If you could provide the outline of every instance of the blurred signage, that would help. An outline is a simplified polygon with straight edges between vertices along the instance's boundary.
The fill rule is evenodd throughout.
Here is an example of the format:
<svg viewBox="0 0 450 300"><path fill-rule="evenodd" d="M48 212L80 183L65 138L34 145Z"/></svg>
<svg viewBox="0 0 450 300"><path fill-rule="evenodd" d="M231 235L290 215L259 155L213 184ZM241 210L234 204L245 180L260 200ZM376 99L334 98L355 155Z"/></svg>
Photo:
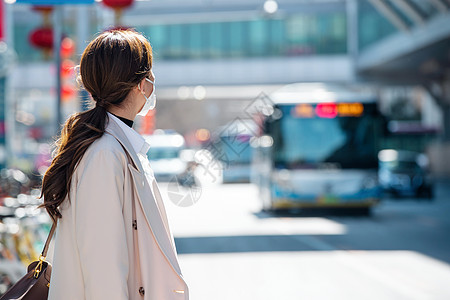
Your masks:
<svg viewBox="0 0 450 300"><path fill-rule="evenodd" d="M155 108L154 110L150 110L147 114L147 115L142 118L143 119L141 125L139 132L142 134L148 135L153 134L155 127Z"/></svg>
<svg viewBox="0 0 450 300"><path fill-rule="evenodd" d="M293 108L292 113L295 117L300 118L311 118L315 117L324 118L349 117L359 117L363 114L364 110L363 104L359 103L320 103L315 106L311 104L301 104L297 105Z"/></svg>
<svg viewBox="0 0 450 300"><path fill-rule="evenodd" d="M315 110L317 116L323 118L335 118L338 114L338 108L336 104L334 103L318 103Z"/></svg>
<svg viewBox="0 0 450 300"><path fill-rule="evenodd" d="M338 104L338 114L339 116L343 116L358 117L362 115L364 110L364 106L360 103L342 103Z"/></svg>
<svg viewBox="0 0 450 300"><path fill-rule="evenodd" d="M86 4L91 4L95 2L94 0L16 0L17 5L18 4L23 4L42 5L67 5Z"/></svg>
<svg viewBox="0 0 450 300"><path fill-rule="evenodd" d="M312 105L308 104L300 104L295 107L295 113L297 117L310 118L312 118L314 115L314 110Z"/></svg>

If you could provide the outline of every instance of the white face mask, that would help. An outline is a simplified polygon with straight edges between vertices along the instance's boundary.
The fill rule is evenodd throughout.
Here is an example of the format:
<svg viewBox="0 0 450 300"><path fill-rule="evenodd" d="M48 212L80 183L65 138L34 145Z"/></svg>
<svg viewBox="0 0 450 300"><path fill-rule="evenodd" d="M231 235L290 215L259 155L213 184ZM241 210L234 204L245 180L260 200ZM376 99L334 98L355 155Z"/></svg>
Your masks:
<svg viewBox="0 0 450 300"><path fill-rule="evenodd" d="M143 107L137 115L142 116L146 116L149 111L154 109L156 105L155 85L155 82L147 78L145 78L145 80L153 84L153 89L151 95L148 97L146 97L145 92L139 87L139 89L143 95L146 100L146 101Z"/></svg>

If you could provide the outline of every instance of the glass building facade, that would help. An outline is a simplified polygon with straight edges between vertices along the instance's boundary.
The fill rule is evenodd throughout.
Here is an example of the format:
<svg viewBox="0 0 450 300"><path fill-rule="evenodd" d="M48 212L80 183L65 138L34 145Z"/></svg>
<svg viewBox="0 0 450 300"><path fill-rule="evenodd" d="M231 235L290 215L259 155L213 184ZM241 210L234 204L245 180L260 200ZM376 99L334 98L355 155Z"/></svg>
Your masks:
<svg viewBox="0 0 450 300"><path fill-rule="evenodd" d="M239 21L179 24L155 24L137 27L138 31L143 32L150 40L154 49L156 57L163 60L184 59L202 59L252 57L314 55L346 54L347 50L347 26L346 17L344 11L335 13L303 14L294 15L283 19L267 19L263 18Z"/></svg>
<svg viewBox="0 0 450 300"><path fill-rule="evenodd" d="M283 18L261 18L245 20L222 22L211 22L178 24L152 24L145 26L137 26L136 30L145 34L151 41L156 57L161 60L234 58L251 57L283 57L307 55L322 55L345 54L347 50L347 22L345 11L337 12L322 12L311 14L300 14L290 15ZM14 30L14 42L19 61L24 62L39 61L43 59L41 51L31 46L28 39L30 32L39 26L39 23L16 23ZM73 36L75 24L65 24L64 33L70 37ZM97 28L93 26L91 31L93 35Z"/></svg>
<svg viewBox="0 0 450 300"><path fill-rule="evenodd" d="M364 50L364 49L388 36L400 31L367 0L360 0L358 3L358 35L360 50ZM440 13L432 1L418 0L408 0L408 6L413 9L418 18L422 19L424 22L434 17ZM417 26L416 21L411 16L407 14L399 1L385 1L384 3L395 15L402 24L409 30Z"/></svg>
<svg viewBox="0 0 450 300"><path fill-rule="evenodd" d="M258 18L250 16L246 19L227 21L198 22L192 21L183 23L177 20L164 20L164 23L156 23L149 20L149 24L135 27L138 31L144 33L150 40L154 49L155 57L161 60L184 60L207 59L261 57L283 57L313 55L325 55L346 54L348 50L348 16L344 5L331 9L325 5L316 11L299 11L267 17L262 16ZM359 49L363 50L390 35L395 33L399 30L367 0L358 0L357 5L358 9L357 18L358 25L357 34ZM38 61L42 59L42 53L29 44L28 37L31 31L40 26L40 22L32 21L14 23L14 42L20 62ZM434 17L438 12L429 2L420 0L411 0L410 3L425 20ZM392 1L388 3L390 7L408 27L414 27L413 21ZM70 37L74 35L77 20L69 18L64 27L64 33ZM90 32L92 36L99 31L96 16L91 16Z"/></svg>
<svg viewBox="0 0 450 300"><path fill-rule="evenodd" d="M359 1L358 6L358 36L359 46L360 50L363 50L369 46L386 37L396 32L397 30L386 18L367 1Z"/></svg>

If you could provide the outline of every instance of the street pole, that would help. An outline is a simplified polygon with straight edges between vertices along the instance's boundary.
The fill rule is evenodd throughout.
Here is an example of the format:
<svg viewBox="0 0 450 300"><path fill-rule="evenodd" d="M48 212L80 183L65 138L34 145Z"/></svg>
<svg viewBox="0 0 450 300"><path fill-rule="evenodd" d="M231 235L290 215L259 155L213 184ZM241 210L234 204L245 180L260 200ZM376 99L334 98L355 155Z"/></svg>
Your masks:
<svg viewBox="0 0 450 300"><path fill-rule="evenodd" d="M56 132L59 133L62 123L61 100L61 52L62 28L63 26L62 21L62 17L63 7L60 5L54 5L54 24L53 28L54 36L54 61L56 69Z"/></svg>
<svg viewBox="0 0 450 300"><path fill-rule="evenodd" d="M358 25L359 27L358 20L358 4L357 0L347 0L346 4L347 22L347 50L353 62L356 62L358 56L359 48L358 42L359 30Z"/></svg>
<svg viewBox="0 0 450 300"><path fill-rule="evenodd" d="M6 159L6 167L8 167L11 161L13 161L15 152L13 150L17 144L14 140L13 136L16 132L15 127L16 126L15 121L16 114L15 107L15 97L14 90L11 86L10 76L7 75L5 85L5 137ZM13 6L10 4L3 3L4 7L4 20L3 27L5 31L5 40L8 48L9 56L10 56L8 60L12 65L15 61L14 48L14 29L13 10Z"/></svg>
<svg viewBox="0 0 450 300"><path fill-rule="evenodd" d="M346 3L347 27L347 49L348 57L350 58L352 67L353 75L355 81L360 81L358 77L357 67L357 63L359 51L359 45L358 41L359 37L358 9L358 0L347 0Z"/></svg>
<svg viewBox="0 0 450 300"><path fill-rule="evenodd" d="M89 30L90 20L89 7L84 5L80 5L77 9L77 16L78 20L84 20L78 22L76 27L77 39L76 48L77 54L81 54L84 50L87 45L89 38ZM80 107L81 111L85 111L89 109L89 93L84 89L79 90Z"/></svg>

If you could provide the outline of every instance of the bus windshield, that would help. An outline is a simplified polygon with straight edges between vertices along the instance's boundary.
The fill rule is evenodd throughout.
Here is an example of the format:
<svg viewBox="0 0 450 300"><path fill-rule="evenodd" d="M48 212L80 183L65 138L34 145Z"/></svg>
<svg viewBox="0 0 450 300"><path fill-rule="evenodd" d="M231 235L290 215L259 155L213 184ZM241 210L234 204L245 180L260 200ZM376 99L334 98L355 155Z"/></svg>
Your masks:
<svg viewBox="0 0 450 300"><path fill-rule="evenodd" d="M307 115L301 113L307 111L297 105L281 105L277 107L282 116L270 124L270 134L274 139L273 151L275 167L291 169L304 168L319 168L324 167L362 169L377 168L377 161L378 143L381 130L380 120L377 116L375 103L361 105L361 111L354 115L333 115L333 110L318 110L318 105L308 104L313 114Z"/></svg>

